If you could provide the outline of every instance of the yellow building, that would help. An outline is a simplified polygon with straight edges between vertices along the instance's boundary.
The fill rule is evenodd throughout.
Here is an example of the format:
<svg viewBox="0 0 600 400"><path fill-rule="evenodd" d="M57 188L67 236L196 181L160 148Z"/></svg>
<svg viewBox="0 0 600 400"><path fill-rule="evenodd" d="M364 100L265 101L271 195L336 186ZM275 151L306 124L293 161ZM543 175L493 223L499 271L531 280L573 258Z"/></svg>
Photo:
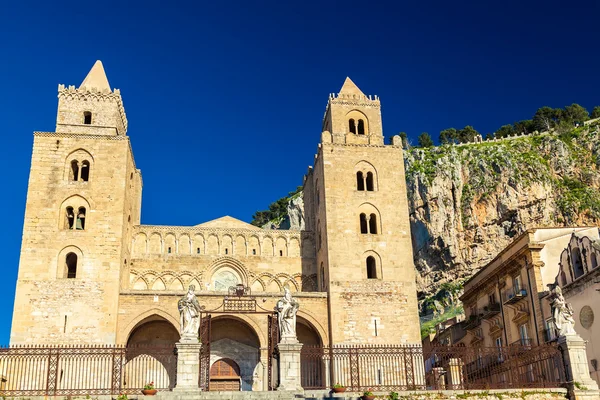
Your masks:
<svg viewBox="0 0 600 400"><path fill-rule="evenodd" d="M240 374L242 390L267 388L265 377L272 341L269 317L285 286L290 289L301 304L298 316L298 337L303 344L419 344L420 340L415 281L401 140L394 136L390 145L384 145L379 98L365 95L349 78L338 93L329 96L315 162L304 178L304 230L269 230L256 227L227 216L200 224L191 220L189 226L140 225L142 174L134 160L123 101L119 89L111 89L102 64L97 62L79 87L59 85L56 132L35 132L10 344L174 344L179 338L178 300L192 284L207 317L210 313L211 365L223 361L214 370ZM242 284L245 302L232 303L238 286Z"/></svg>
<svg viewBox="0 0 600 400"><path fill-rule="evenodd" d="M561 255L571 239L573 233L598 239L598 227L577 227L575 228L541 228L528 230L519 236L490 262L464 284L464 293L461 297L464 306L466 317L465 328L469 334L461 341L467 344L481 346L534 345L542 344L557 338L553 327L550 304L546 299L550 286L555 283L559 270Z"/></svg>

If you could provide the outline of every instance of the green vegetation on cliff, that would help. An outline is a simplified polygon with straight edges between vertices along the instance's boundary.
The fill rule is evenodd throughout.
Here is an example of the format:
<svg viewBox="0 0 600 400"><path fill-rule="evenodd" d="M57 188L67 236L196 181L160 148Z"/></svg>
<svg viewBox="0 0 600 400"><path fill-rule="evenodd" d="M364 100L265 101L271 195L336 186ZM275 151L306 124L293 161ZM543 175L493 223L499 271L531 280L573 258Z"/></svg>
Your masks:
<svg viewBox="0 0 600 400"><path fill-rule="evenodd" d="M287 207L290 200L300 195L302 190L302 186L298 186L295 191L289 192L287 196L281 198L270 204L268 210L258 211L252 216L251 224L260 227L270 222L272 222L277 225L286 218L288 214Z"/></svg>
<svg viewBox="0 0 600 400"><path fill-rule="evenodd" d="M498 140L460 145L445 145L427 148L415 148L408 150L410 161L407 165L407 180L419 178L421 182L430 185L439 174L462 174L458 179L463 183L460 197L463 208L463 216L468 220L469 214L465 208L470 208L474 202L483 200L497 189L500 184L504 183L515 189L528 186L534 183L551 186L556 194L556 204L560 212L559 221L573 224L583 212L592 218L600 218L600 175L598 168L600 157L600 139L598 135L599 121L586 126L559 130L552 133L525 135Z"/></svg>

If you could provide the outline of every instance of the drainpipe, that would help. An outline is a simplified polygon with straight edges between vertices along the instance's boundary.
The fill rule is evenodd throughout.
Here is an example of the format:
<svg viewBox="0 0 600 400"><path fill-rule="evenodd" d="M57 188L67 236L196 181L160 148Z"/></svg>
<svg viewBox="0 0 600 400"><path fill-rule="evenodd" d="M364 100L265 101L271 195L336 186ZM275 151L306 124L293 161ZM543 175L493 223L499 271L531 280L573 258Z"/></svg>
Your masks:
<svg viewBox="0 0 600 400"><path fill-rule="evenodd" d="M530 275L530 268L528 268L528 261L529 260L525 259L525 265L527 274L529 290L529 294L531 299L532 311L534 323L535 330L536 334L537 344L540 345L539 334L535 309L535 304L533 296L531 280ZM531 267L535 269L535 266Z"/></svg>
<svg viewBox="0 0 600 400"><path fill-rule="evenodd" d="M502 297L502 293L500 289L500 275L498 275L497 278L497 284L499 297L499 301L501 308L502 321L504 334L505 344L505 346L508 346L507 329L508 329L505 322L504 305L503 299Z"/></svg>

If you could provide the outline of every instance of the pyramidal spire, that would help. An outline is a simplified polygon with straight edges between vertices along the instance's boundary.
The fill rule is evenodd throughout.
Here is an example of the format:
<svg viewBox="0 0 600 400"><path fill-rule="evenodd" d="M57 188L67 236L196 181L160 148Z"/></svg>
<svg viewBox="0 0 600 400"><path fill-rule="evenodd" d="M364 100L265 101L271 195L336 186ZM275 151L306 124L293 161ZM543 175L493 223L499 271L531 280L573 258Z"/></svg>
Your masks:
<svg viewBox="0 0 600 400"><path fill-rule="evenodd" d="M365 96L365 95L348 76L346 78L342 87L340 90L339 94L357 95L361 96Z"/></svg>
<svg viewBox="0 0 600 400"><path fill-rule="evenodd" d="M94 88L99 91L103 92L107 90L111 91L109 83L102 63L100 60L97 60L81 84L79 88L82 89L90 90Z"/></svg>

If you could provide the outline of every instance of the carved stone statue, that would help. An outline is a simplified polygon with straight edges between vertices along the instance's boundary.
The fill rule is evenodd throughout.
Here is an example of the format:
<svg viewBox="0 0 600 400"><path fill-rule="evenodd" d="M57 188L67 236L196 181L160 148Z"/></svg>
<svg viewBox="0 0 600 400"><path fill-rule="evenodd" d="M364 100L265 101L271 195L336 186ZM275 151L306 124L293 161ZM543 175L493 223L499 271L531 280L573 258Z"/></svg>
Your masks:
<svg viewBox="0 0 600 400"><path fill-rule="evenodd" d="M187 293L178 302L178 308L180 315L180 333L182 338L186 337L197 339L198 335L201 308L194 292L195 290L194 285L190 285Z"/></svg>
<svg viewBox="0 0 600 400"><path fill-rule="evenodd" d="M296 299L292 298L290 290L288 288L284 288L284 295L277 303L275 310L278 314L278 320L281 338L297 339L296 332L296 315L300 305Z"/></svg>
<svg viewBox="0 0 600 400"><path fill-rule="evenodd" d="M553 321L558 331L558 336L576 335L574 328L575 323L573 310L570 304L567 304L562 294L562 291L558 285L554 289L554 298L551 304L553 309Z"/></svg>

